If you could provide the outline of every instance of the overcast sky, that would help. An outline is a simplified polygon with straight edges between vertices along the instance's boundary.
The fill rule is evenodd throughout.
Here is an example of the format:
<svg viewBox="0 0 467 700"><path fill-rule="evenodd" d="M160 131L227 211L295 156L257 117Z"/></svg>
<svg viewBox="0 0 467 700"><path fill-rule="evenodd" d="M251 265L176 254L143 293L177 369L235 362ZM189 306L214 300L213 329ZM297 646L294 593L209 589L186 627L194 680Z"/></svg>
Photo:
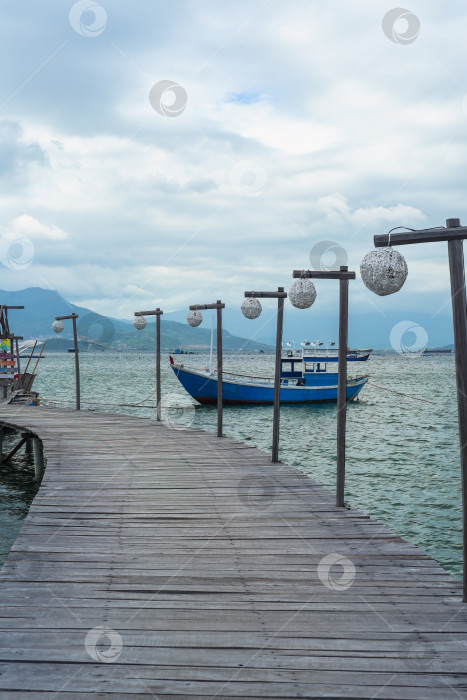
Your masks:
<svg viewBox="0 0 467 700"><path fill-rule="evenodd" d="M358 271L362 256L372 248L372 236L399 225L418 227L443 225L448 216L467 221L467 154L466 3L413 0L394 20L393 3L356 0L123 1L1 0L0 162L1 288L13 290L35 285L59 290L70 301L116 317L130 317L136 308L159 305L168 311L221 298L238 307L245 289L290 287L292 269L310 267L310 251L324 239L338 244L338 262ZM401 293L381 300L366 290L360 280L353 284L351 301L361 312L400 309L404 319L411 310L450 311L446 246L435 244L404 248L410 275ZM331 266L334 255L315 253L312 263ZM325 309L332 292L326 287L319 299ZM169 82L179 86L162 94Z"/></svg>

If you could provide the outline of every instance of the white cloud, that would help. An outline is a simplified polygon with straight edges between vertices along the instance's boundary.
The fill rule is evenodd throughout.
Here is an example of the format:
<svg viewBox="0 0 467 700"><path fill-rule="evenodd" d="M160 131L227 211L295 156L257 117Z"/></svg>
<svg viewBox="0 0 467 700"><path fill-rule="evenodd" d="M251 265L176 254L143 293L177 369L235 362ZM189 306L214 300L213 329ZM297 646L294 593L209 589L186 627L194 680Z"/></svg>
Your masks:
<svg viewBox="0 0 467 700"><path fill-rule="evenodd" d="M69 233L54 225L49 225L41 222L35 218L27 214L23 214L12 221L8 226L9 232L16 234L35 240L44 239L54 241L62 241L69 237Z"/></svg>

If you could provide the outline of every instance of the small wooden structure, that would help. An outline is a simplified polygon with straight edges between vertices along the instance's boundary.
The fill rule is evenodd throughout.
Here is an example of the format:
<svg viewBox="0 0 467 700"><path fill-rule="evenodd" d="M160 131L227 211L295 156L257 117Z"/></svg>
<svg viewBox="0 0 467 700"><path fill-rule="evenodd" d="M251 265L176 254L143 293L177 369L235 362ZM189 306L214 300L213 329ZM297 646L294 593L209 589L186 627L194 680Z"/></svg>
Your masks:
<svg viewBox="0 0 467 700"><path fill-rule="evenodd" d="M24 373L21 368L20 353L18 341L23 340L22 336L15 335L10 329L8 311L12 309L24 309L24 306L0 305L0 403L25 403L36 402L39 395L31 390L35 375L35 371L43 350L43 346L38 360L33 371L28 373L29 360Z"/></svg>
<svg viewBox="0 0 467 700"><path fill-rule="evenodd" d="M172 430L162 422L93 412L20 407L14 413L0 408L0 422L34 433L43 441L47 464L42 484L20 533L0 573L1 620L0 651L0 696L6 700L28 700L155 697L260 698L322 697L445 700L467 697L467 609L461 600L462 587L431 558L386 527L358 511L337 509L333 495L297 470L281 464L272 465L267 454L239 443L196 430Z"/></svg>

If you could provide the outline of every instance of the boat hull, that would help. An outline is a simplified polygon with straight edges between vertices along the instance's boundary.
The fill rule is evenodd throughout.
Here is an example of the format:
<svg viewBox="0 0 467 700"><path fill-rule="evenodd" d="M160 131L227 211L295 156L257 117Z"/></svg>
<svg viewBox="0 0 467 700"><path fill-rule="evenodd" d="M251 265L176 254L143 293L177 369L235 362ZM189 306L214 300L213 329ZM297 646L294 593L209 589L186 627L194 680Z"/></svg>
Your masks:
<svg viewBox="0 0 467 700"><path fill-rule="evenodd" d="M271 405L274 401L274 388L272 384L268 385L257 383L243 383L235 381L223 381L223 404L228 405ZM217 405L217 379L184 368L179 365L171 365L176 376L188 393L199 403L205 405ZM301 404L331 402L337 402L337 380L335 384L312 386L282 386L280 392L280 404ZM351 401L357 396L367 381L366 376L355 380L349 381L347 387L347 400Z"/></svg>

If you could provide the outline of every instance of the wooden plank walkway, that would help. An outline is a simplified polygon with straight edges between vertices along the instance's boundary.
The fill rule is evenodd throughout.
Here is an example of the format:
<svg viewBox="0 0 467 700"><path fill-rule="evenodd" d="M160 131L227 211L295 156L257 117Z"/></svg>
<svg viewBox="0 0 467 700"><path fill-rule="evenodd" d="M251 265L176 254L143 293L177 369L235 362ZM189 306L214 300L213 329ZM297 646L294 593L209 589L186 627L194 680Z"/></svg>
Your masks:
<svg viewBox="0 0 467 700"><path fill-rule="evenodd" d="M42 437L48 462L42 485L0 576L0 696L1 700L69 698L158 698L167 696L209 698L282 698L305 697L467 699L467 606L461 602L461 585L418 549L358 511L336 510L333 495L290 466L270 464L268 456L256 449L192 429L176 430L151 420L112 415L41 408L0 408L0 419L30 430Z"/></svg>

